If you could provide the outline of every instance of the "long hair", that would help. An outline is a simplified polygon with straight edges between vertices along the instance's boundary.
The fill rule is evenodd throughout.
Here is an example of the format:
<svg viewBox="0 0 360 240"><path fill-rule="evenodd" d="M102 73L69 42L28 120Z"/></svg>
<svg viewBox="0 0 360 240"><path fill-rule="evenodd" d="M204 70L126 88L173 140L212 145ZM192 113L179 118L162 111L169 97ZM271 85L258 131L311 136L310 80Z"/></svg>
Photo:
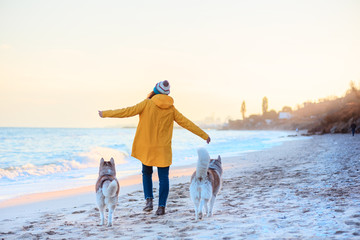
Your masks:
<svg viewBox="0 0 360 240"><path fill-rule="evenodd" d="M150 99L155 95L157 95L153 92L155 91L151 91L148 95L147 98Z"/></svg>

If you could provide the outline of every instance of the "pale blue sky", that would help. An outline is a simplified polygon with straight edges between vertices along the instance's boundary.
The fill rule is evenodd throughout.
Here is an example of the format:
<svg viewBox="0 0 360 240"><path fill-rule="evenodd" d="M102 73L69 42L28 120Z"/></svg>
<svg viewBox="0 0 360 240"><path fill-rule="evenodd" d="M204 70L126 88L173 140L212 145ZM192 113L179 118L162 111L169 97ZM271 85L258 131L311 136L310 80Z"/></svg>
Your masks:
<svg viewBox="0 0 360 240"><path fill-rule="evenodd" d="M186 116L196 122L210 116L223 119L241 117L240 111L241 101L246 100L248 114L261 113L261 101L264 96L268 96L270 109L280 110L285 104L294 107L302 102L335 95L340 97L347 90L350 80L360 83L360 1L331 1L327 0L299 1L95 1L24 1L0 0L0 109L1 113L0 126L77 127L105 126L119 124L125 125L137 123L137 119L100 119L97 115L97 109L114 109L133 105L144 99L158 81L169 79L171 86L171 95L175 100L175 106Z"/></svg>

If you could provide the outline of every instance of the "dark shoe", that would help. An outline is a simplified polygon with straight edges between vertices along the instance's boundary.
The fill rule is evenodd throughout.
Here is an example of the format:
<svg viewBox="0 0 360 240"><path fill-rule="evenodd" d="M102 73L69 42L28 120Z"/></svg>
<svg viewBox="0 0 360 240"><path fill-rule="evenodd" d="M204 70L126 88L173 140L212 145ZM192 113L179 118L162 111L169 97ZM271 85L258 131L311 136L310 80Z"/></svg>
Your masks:
<svg viewBox="0 0 360 240"><path fill-rule="evenodd" d="M143 210L148 212L153 210L153 199L151 198L147 198L146 201L146 205L144 209Z"/></svg>
<svg viewBox="0 0 360 240"><path fill-rule="evenodd" d="M159 206L156 212L156 215L164 215L165 213L165 207Z"/></svg>

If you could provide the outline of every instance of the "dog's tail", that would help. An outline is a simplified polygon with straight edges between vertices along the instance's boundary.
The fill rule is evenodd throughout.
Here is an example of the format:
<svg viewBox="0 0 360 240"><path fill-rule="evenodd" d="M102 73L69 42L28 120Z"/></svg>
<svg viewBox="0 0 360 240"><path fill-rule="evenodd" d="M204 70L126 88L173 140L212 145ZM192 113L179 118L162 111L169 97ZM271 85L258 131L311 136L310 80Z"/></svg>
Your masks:
<svg viewBox="0 0 360 240"><path fill-rule="evenodd" d="M108 181L103 184L103 186L102 191L104 196L107 197L111 197L115 196L117 191L118 191L118 184L116 180L113 180L111 183Z"/></svg>
<svg viewBox="0 0 360 240"><path fill-rule="evenodd" d="M198 159L196 171L196 178L202 180L200 179L204 179L207 175L207 171L209 166L210 157L206 149L204 148L200 148L196 151L198 151Z"/></svg>

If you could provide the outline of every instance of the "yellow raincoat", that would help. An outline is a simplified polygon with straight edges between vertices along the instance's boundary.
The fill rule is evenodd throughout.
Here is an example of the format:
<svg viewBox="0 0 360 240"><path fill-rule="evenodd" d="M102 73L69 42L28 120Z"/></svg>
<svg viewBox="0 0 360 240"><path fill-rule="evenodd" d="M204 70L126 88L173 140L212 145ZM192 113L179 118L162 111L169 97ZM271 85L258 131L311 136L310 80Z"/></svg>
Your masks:
<svg viewBox="0 0 360 240"><path fill-rule="evenodd" d="M132 156L140 160L145 166L167 167L172 164L172 151L171 146L174 121L184 128L204 139L207 140L209 136L202 130L192 122L181 114L173 105L174 101L169 95L157 94L150 99L146 99L134 106L116 110L102 111L103 117L122 118L134 116L139 114L139 121L132 148Z"/></svg>

